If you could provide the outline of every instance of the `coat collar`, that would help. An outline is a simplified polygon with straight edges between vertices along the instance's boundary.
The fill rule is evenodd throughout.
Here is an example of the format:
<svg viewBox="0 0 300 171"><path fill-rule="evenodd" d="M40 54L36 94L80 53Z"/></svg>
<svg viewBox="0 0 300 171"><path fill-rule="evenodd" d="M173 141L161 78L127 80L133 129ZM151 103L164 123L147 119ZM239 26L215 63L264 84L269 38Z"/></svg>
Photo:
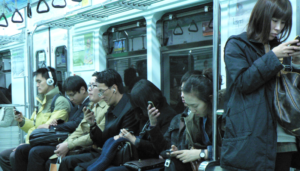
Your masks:
<svg viewBox="0 0 300 171"><path fill-rule="evenodd" d="M124 93L121 99L117 105L115 106L110 106L108 110L108 113L112 113L113 115L117 117L121 115L123 111L126 111L127 112L129 106L131 108L130 100L129 95L128 95Z"/></svg>
<svg viewBox="0 0 300 171"><path fill-rule="evenodd" d="M55 95L60 93L59 89L60 88L56 87L50 91L46 94L45 95L41 94L37 94L39 95L35 98L42 104L45 104L47 101L52 99Z"/></svg>

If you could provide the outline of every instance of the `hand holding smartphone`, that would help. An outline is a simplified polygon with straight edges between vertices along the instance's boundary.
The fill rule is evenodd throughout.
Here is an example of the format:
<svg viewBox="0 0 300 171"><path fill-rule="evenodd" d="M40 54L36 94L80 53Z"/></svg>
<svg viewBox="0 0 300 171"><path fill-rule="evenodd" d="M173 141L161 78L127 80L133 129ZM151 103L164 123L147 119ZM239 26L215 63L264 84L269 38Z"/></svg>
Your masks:
<svg viewBox="0 0 300 171"><path fill-rule="evenodd" d="M299 42L298 43L300 43L300 36L298 34L294 40L298 40ZM297 43L294 43L295 44L291 44L291 46L297 46Z"/></svg>
<svg viewBox="0 0 300 171"><path fill-rule="evenodd" d="M150 105L150 109L154 107L155 107L152 101L148 101L148 105Z"/></svg>

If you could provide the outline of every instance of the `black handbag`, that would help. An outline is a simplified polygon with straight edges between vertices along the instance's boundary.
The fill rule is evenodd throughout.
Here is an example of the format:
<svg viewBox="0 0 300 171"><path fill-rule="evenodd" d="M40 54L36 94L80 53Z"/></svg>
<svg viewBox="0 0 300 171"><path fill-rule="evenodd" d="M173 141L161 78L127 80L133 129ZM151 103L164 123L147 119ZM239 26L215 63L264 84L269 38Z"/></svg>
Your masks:
<svg viewBox="0 0 300 171"><path fill-rule="evenodd" d="M133 160L134 156L133 154L133 150L132 146L130 142L126 141L127 142L122 142L118 145L114 160L112 162L113 165L118 166L122 165L127 162L131 160Z"/></svg>
<svg viewBox="0 0 300 171"><path fill-rule="evenodd" d="M296 72L280 71L277 76L274 97L274 107L275 115L277 118L278 123L290 134L295 136L299 136L300 134L300 92L299 88L300 78L300 74Z"/></svg>
<svg viewBox="0 0 300 171"><path fill-rule="evenodd" d="M51 146L55 146L67 139L69 132L65 132L55 131L54 129L40 128L42 129L37 129L33 130L29 137L29 140L30 146L34 147L35 146L46 145Z"/></svg>
<svg viewBox="0 0 300 171"><path fill-rule="evenodd" d="M154 159L148 159L140 160L130 161L125 163L124 166L133 170L137 170L139 171L152 169L159 168L163 168L165 161L164 159L156 159L152 158Z"/></svg>

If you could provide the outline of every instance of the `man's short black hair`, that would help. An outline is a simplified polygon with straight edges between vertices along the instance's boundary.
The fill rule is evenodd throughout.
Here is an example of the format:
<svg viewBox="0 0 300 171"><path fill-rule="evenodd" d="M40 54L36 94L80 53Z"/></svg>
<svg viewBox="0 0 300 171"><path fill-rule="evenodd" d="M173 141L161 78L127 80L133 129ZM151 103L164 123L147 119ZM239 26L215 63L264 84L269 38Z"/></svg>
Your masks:
<svg viewBox="0 0 300 171"><path fill-rule="evenodd" d="M36 75L41 74L41 76L47 80L49 78L50 78L48 71L48 69L49 69L52 75L52 77L54 81L53 87L54 86L55 86L57 82L56 71L55 69L51 67L46 67L48 68L40 68L33 73L33 76L38 76Z"/></svg>
<svg viewBox="0 0 300 171"><path fill-rule="evenodd" d="M119 73L113 69L109 69L105 70L101 72L97 75L97 77L96 81L99 83L103 83L107 86L110 87L115 84L116 85L117 85L120 95L121 94L125 93L124 92L123 88L123 84L122 79Z"/></svg>
<svg viewBox="0 0 300 171"><path fill-rule="evenodd" d="M96 76L97 78L97 75L101 72L95 71L92 75L92 76Z"/></svg>
<svg viewBox="0 0 300 171"><path fill-rule="evenodd" d="M133 68L129 68L125 70L124 73L124 80L125 86L129 86L133 80L137 77L136 72L137 71Z"/></svg>
<svg viewBox="0 0 300 171"><path fill-rule="evenodd" d="M71 76L67 78L64 82L63 86L63 90L66 91L80 92L81 87L83 86L87 92L87 85L85 81L80 76L74 75L76 76Z"/></svg>

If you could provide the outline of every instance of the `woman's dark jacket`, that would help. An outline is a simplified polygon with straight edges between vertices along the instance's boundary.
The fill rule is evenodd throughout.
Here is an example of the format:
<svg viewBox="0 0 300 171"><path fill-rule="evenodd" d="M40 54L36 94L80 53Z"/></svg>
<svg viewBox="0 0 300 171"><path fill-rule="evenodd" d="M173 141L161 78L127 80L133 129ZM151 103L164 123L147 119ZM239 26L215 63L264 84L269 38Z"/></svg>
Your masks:
<svg viewBox="0 0 300 171"><path fill-rule="evenodd" d="M137 110L135 110L132 106L130 102L130 98L128 94L123 94L123 96L119 102L116 106L110 106L107 111L105 115L105 127L103 133L98 126L94 127L95 128L91 127L90 136L93 141L98 147L102 147L106 140L119 134L120 130L120 129L127 128L135 133L138 131L138 121L135 117Z"/></svg>
<svg viewBox="0 0 300 171"><path fill-rule="evenodd" d="M273 98L276 76L276 74L284 68L272 50L265 54L264 44L251 39L249 41L245 32L239 35L230 37L227 42L225 48L225 57L227 80L227 88L223 118L226 122L221 154L221 167L231 170L251 170L272 171L275 169L276 149L277 138L276 127L276 121L274 118L273 103ZM271 49L279 44L276 39L270 42Z"/></svg>
<svg viewBox="0 0 300 171"><path fill-rule="evenodd" d="M139 159L156 158L158 158L159 152L156 151L154 146L152 142L150 140L150 136L146 130L142 131L147 121L148 120L145 120L140 122L140 132L139 137L141 138L137 138L135 142L135 146L136 146L138 151ZM160 129L158 131L162 134L163 134L167 131L171 121L176 114L176 111L167 103L165 99L164 99L163 103L158 108L160 115L157 120L157 127ZM145 126L147 127L145 128L149 128L149 124Z"/></svg>

